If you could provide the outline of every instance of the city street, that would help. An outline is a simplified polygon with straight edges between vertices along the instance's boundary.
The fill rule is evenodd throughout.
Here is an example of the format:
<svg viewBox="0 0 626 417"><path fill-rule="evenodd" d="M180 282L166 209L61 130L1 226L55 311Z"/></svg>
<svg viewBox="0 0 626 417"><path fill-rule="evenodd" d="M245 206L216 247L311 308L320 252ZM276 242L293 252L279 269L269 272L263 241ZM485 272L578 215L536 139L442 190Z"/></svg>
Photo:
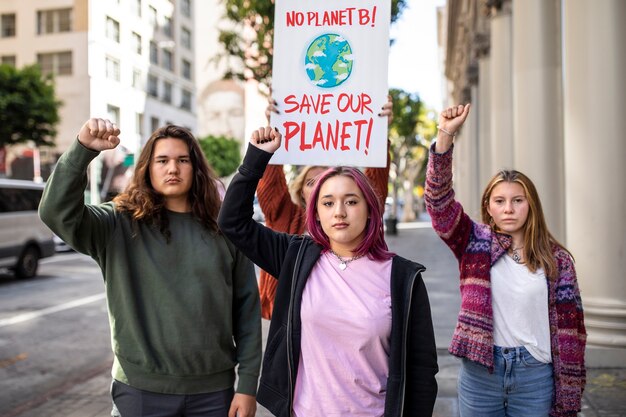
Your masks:
<svg viewBox="0 0 626 417"><path fill-rule="evenodd" d="M57 255L41 263L39 277L21 282L8 275L0 275L0 417L35 417L46 416L107 417L110 411L109 393L111 357L109 331L100 270L89 257L73 253ZM450 253L434 234L428 223L416 223L409 229L401 224L398 235L386 237L390 248L399 254L423 263L429 269L424 275L429 292L433 314L437 321L435 330L439 351L446 359L440 359L438 416L454 416L456 412L455 398L456 360L447 356L446 351L455 321L458 307L458 293L455 281L444 278L455 273L456 265ZM271 416L266 410L259 408L257 417ZM268 323L264 321L265 336Z"/></svg>
<svg viewBox="0 0 626 417"><path fill-rule="evenodd" d="M0 417L110 417L110 369L112 358L110 349L109 330L100 271L96 264L88 257L74 253L57 255L41 262L39 278L19 281L9 275L0 273ZM456 321L459 305L457 264L448 248L441 242L426 221L410 224L400 224L398 235L385 237L391 249L401 255L424 264L428 270L423 274L429 293L439 359L439 372L437 376L439 389L433 417L458 417L458 406L456 389L459 361L446 352ZM588 369L588 381L580 417L611 417L626 416L626 368L597 369ZM256 416L269 417L269 412L260 406ZM269 322L263 321L265 336Z"/></svg>
<svg viewBox="0 0 626 417"><path fill-rule="evenodd" d="M110 367L112 359L108 322L104 297L104 289L99 268L90 258L72 252L58 255L41 262L38 277L27 280L17 280L7 274L0 274L0 415L12 415L19 410L25 410L78 384Z"/></svg>

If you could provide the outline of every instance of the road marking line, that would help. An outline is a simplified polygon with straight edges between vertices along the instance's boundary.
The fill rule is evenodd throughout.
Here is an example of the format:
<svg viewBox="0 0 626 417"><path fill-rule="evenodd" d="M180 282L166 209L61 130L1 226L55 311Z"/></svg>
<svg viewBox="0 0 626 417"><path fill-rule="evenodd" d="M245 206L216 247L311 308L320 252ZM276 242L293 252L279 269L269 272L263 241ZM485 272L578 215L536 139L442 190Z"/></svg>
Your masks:
<svg viewBox="0 0 626 417"><path fill-rule="evenodd" d="M431 222L429 221L417 221L413 222L399 222L396 227L400 230L419 229L432 228Z"/></svg>
<svg viewBox="0 0 626 417"><path fill-rule="evenodd" d="M76 260L85 260L93 262L96 267L97 265L93 259L86 255L79 253L73 252L75 253L68 253L62 254L56 253L53 257L45 258L40 260L40 264L44 265L46 264L57 263Z"/></svg>
<svg viewBox="0 0 626 417"><path fill-rule="evenodd" d="M22 314L5 319L0 320L0 328L23 322L58 312L88 304L105 298L105 292L95 295L86 297L40 310Z"/></svg>

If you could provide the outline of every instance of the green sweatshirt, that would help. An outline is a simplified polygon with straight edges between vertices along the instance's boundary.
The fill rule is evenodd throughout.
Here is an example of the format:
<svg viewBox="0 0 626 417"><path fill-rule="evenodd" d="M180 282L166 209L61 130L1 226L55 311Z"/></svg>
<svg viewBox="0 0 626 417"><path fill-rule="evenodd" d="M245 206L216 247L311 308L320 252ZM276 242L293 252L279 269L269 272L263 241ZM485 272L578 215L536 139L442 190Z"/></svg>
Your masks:
<svg viewBox="0 0 626 417"><path fill-rule="evenodd" d="M188 213L168 212L172 236L169 245L158 228L140 223L138 229L134 229L129 214L116 211L115 204L85 205L83 196L87 181L86 171L89 163L98 155L76 141L60 159L46 186L39 210L42 220L60 237L78 251L90 255L100 265L105 283L113 351L115 356L112 375L117 380L142 390L172 394L189 394L213 392L233 387L236 365L238 378L237 392L255 396L261 359L261 332L259 295L253 265L223 236L207 231Z"/></svg>

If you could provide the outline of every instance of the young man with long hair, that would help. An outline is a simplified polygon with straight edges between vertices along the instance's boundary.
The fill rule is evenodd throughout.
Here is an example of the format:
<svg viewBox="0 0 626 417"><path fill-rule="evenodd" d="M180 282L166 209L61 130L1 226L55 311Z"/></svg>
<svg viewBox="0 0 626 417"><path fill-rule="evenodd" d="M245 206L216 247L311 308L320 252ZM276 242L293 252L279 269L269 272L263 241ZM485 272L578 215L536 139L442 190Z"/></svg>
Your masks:
<svg viewBox="0 0 626 417"><path fill-rule="evenodd" d="M207 163L195 138L186 128L169 125L156 130L144 146L137 162L134 177L125 191L110 202L97 205L85 205L83 195L87 180L87 166L102 151L115 148L119 143L119 128L108 120L92 118L83 125L76 140L61 157L54 172L48 181L40 207L40 216L50 228L77 251L90 255L102 268L106 291L114 356L112 375L113 416L179 416L252 417L256 409L255 397L261 357L260 303L253 265L218 231L217 220L220 204L219 181ZM233 387L237 375L238 381L236 394Z"/></svg>

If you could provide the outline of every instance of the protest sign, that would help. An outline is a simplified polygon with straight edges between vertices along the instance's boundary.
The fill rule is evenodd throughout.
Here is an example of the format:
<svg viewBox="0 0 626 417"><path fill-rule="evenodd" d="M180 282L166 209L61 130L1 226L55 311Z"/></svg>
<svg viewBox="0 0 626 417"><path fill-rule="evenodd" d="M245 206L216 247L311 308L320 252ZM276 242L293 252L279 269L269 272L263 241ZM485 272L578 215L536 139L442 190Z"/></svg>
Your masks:
<svg viewBox="0 0 626 417"><path fill-rule="evenodd" d="M388 89L387 81L389 44L390 3L371 0L351 0L339 2L328 0L304 1L288 0L276 0L272 87L272 96L278 103L279 114L272 114L270 124L277 127L283 135L283 143L270 162L276 164L317 165L349 165L367 167L385 167L387 158L387 118L378 116L387 99Z"/></svg>

